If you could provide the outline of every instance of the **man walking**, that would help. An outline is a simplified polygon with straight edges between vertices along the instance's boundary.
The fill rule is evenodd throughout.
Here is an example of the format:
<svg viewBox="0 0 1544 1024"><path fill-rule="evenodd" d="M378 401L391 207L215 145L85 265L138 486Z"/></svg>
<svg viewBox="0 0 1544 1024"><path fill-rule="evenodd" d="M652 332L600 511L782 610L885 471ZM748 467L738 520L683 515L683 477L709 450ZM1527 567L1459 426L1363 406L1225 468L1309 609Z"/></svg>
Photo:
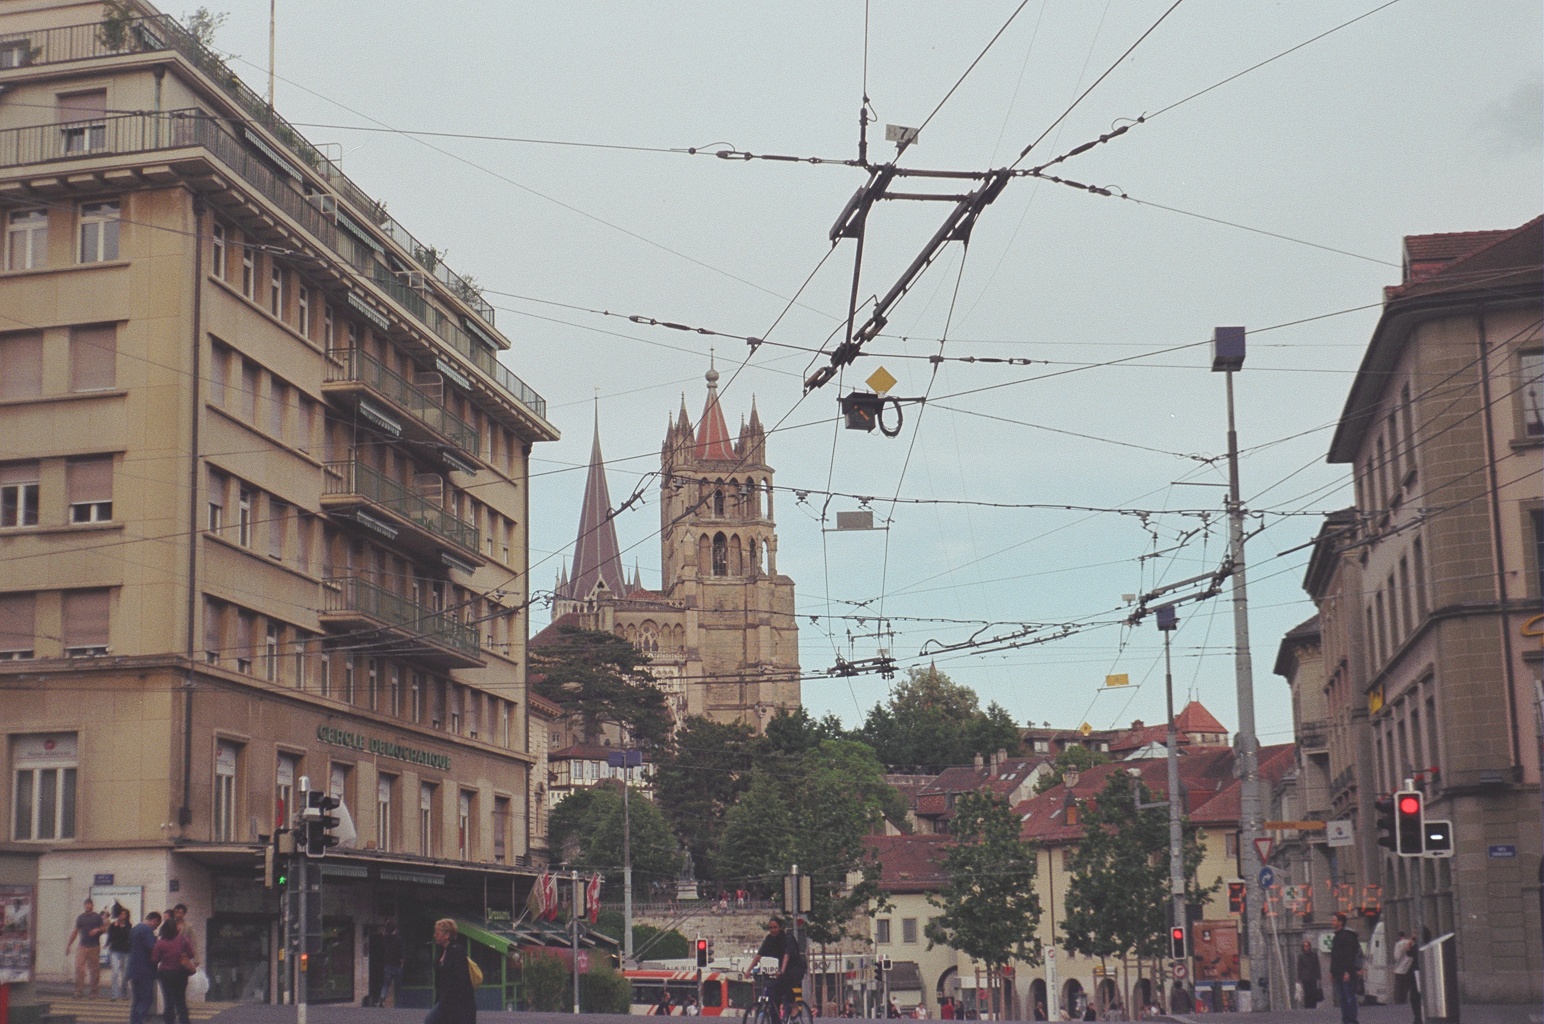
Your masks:
<svg viewBox="0 0 1544 1024"><path fill-rule="evenodd" d="M154 1004L157 975L152 956L162 918L158 912L152 911L131 930L127 973L131 991L130 1024L144 1024L151 1012Z"/></svg>
<svg viewBox="0 0 1544 1024"><path fill-rule="evenodd" d="M1304 939L1296 963L1296 973L1298 982L1302 990L1303 1008L1314 1009L1322 998L1322 983L1321 966L1318 953L1309 939Z"/></svg>
<svg viewBox="0 0 1544 1024"><path fill-rule="evenodd" d="M379 953L382 966L382 982L377 1005L383 1007L390 1005L394 1006L402 985L405 955L402 939L398 932L395 918L387 918L379 944ZM388 992L393 1001L388 1004Z"/></svg>
<svg viewBox="0 0 1544 1024"><path fill-rule="evenodd" d="M95 912L93 899L87 898L83 903L83 911L77 918L66 947L66 957L70 958L74 946L74 996L78 999L83 998L85 982L89 979L90 999L97 999L100 982L100 951L101 937L108 928L101 915Z"/></svg>
<svg viewBox="0 0 1544 1024"><path fill-rule="evenodd" d="M1347 925L1347 915L1337 912L1334 916L1336 927L1332 942L1330 958L1330 975L1340 1005L1342 1024L1358 1024L1357 979L1361 964L1361 950L1359 938Z"/></svg>

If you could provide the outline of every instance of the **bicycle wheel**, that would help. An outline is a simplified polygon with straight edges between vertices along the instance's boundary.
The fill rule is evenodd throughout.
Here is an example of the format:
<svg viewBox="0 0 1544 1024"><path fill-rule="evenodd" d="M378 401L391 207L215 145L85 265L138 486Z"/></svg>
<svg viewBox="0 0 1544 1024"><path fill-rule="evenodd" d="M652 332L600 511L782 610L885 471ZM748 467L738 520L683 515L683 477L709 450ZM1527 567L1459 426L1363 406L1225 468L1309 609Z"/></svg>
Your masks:
<svg viewBox="0 0 1544 1024"><path fill-rule="evenodd" d="M769 1005L764 1002L758 1002L745 1010L741 1024L777 1024L776 1018L770 1011Z"/></svg>
<svg viewBox="0 0 1544 1024"><path fill-rule="evenodd" d="M807 1003L801 998L796 999L787 1024L813 1024L812 1013Z"/></svg>

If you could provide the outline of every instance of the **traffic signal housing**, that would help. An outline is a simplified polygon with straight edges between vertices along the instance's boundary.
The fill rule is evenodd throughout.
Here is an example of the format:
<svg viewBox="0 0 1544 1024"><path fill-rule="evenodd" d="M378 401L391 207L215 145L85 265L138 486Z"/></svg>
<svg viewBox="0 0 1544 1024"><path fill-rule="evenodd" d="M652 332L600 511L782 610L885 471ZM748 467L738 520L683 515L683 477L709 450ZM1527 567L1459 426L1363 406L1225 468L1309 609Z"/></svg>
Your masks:
<svg viewBox="0 0 1544 1024"><path fill-rule="evenodd" d="M699 968L706 968L709 964L709 940L705 938L700 937L695 940L695 947L696 963Z"/></svg>
<svg viewBox="0 0 1544 1024"><path fill-rule="evenodd" d="M1184 959L1186 955L1185 929L1183 925L1176 925L1170 928L1170 951L1171 959Z"/></svg>
<svg viewBox="0 0 1544 1024"><path fill-rule="evenodd" d="M1394 799L1396 819L1397 851L1400 856L1413 857L1423 856L1425 852L1426 833L1424 817L1424 798L1422 793L1416 790L1404 790L1395 794Z"/></svg>
<svg viewBox="0 0 1544 1024"><path fill-rule="evenodd" d="M340 839L331 831L339 826L340 818L330 812L340 807L340 800L312 789L307 792L307 808L303 815L305 830L305 852L308 857L319 858L326 856L326 850L337 845Z"/></svg>
<svg viewBox="0 0 1544 1024"><path fill-rule="evenodd" d="M1393 851L1398 851L1398 843L1396 835L1396 822L1395 801L1392 796L1382 795L1375 800L1375 821L1378 834L1377 844Z"/></svg>
<svg viewBox="0 0 1544 1024"><path fill-rule="evenodd" d="M264 889L271 889L275 886L276 851L273 843L265 842L262 853L262 858L255 872L255 881L262 885Z"/></svg>

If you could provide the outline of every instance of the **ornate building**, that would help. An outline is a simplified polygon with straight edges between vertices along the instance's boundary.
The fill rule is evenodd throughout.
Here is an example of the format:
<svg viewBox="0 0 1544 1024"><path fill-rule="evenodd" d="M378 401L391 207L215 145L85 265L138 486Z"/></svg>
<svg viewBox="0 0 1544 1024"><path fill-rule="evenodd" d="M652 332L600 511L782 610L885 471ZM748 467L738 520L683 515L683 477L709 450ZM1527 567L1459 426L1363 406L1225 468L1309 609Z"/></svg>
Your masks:
<svg viewBox="0 0 1544 1024"><path fill-rule="evenodd" d="M676 716L703 715L719 721L746 721L759 729L774 709L799 706L800 690L793 580L776 572L777 542L773 512L773 471L767 463L765 431L754 405L732 442L717 393L718 371L709 369L704 413L694 428L683 400L677 418L668 424L661 454L660 495L661 587L645 590L636 571L630 581L623 573L597 425L571 572L559 577L554 622L531 642L552 643L560 627L570 625L616 632L651 657L653 674L669 695Z"/></svg>

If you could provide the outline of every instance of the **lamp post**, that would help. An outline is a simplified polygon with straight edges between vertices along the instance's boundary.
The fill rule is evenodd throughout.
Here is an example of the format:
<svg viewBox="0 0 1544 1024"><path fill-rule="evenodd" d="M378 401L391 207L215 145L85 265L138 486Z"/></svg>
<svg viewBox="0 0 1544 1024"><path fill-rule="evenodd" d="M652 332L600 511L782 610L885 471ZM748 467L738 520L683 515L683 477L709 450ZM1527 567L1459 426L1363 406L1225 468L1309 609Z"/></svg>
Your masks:
<svg viewBox="0 0 1544 1024"><path fill-rule="evenodd" d="M1184 928L1188 939L1188 932L1181 818L1181 794L1178 761L1178 748L1174 704L1171 656L1171 636L1177 625L1177 614L1172 604L1155 608L1157 625L1163 636L1165 660L1165 682L1167 713L1167 735L1166 733L1170 879L1172 908L1172 927ZM1189 952L1189 941L1185 952Z"/></svg>
<svg viewBox="0 0 1544 1024"><path fill-rule="evenodd" d="M1245 363L1245 327L1216 327L1212 344L1212 371L1225 373L1228 431L1230 553L1235 644L1235 667L1238 721L1237 744L1240 767L1240 857L1245 888L1248 954L1256 992L1265 980L1261 970L1266 962L1262 924L1263 898L1260 883L1261 864L1256 840L1263 836L1263 808L1261 800L1249 631L1244 549L1243 508L1240 493L1237 434L1235 429L1233 375ZM1255 999L1252 1008L1258 1012L1267 1009L1264 1000Z"/></svg>

